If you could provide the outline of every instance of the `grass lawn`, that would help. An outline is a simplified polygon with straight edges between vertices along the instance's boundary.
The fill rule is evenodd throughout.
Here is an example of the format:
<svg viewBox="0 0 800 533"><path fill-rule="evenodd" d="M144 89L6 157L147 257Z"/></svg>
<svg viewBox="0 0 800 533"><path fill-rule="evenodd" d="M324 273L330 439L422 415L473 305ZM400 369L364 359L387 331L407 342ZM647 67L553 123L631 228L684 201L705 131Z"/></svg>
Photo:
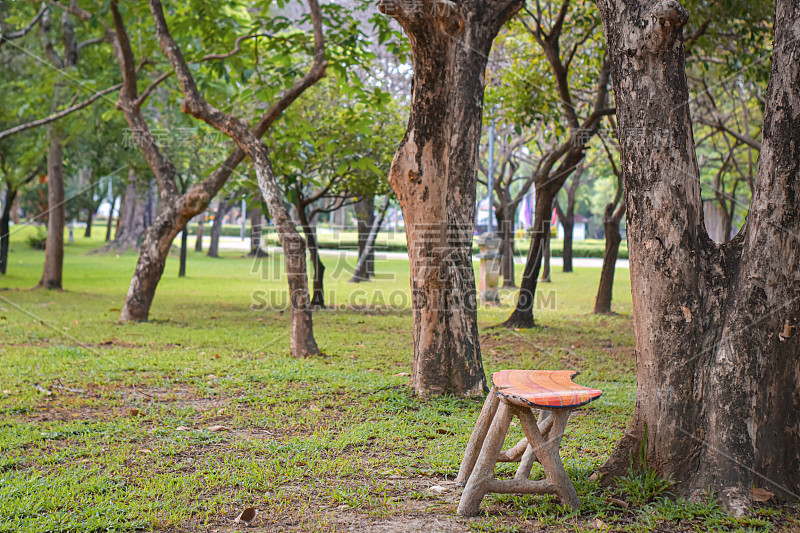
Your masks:
<svg viewBox="0 0 800 533"><path fill-rule="evenodd" d="M332 308L314 314L315 333L324 357L296 361L288 356L288 326L281 256L255 262L230 253L217 260L190 251L187 278L177 279L177 258L169 260L148 323L122 326L117 322L136 255L86 255L101 242L80 237L65 252L64 292L29 290L40 278L43 252L30 250L23 242L28 228L13 235L8 276L0 277L0 532L232 531L234 517L246 506L259 509L250 531L445 531L501 532L524 531L756 531L797 527L792 508L760 506L751 518L727 519L712 502L694 505L657 496L659 481L633 477L612 491L589 479L620 438L634 406L635 383L628 270L619 270L615 290L615 317L590 315L600 269L580 269L570 275L554 271L552 283L544 285L536 314L540 327L522 332L488 328L508 316L514 293L503 293L503 307L478 311L486 372L507 368L580 369L579 382L605 390L602 398L575 413L564 438L562 455L584 505L572 513L550 496L489 495L484 501L482 516L462 520L455 515L459 492L452 482L482 401L448 397L419 401L407 389L412 350L407 261L382 261L375 267L381 280L355 286L346 282L354 264L328 258L326 292ZM520 427L511 427L509 444L521 438Z"/></svg>

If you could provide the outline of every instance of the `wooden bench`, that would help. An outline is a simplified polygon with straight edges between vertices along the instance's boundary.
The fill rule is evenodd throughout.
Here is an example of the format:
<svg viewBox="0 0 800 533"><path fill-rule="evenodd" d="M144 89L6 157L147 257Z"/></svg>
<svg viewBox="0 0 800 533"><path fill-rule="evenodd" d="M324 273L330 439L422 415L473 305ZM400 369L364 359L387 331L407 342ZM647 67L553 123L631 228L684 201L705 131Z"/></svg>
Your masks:
<svg viewBox="0 0 800 533"><path fill-rule="evenodd" d="M565 470L559 454L562 437L571 411L600 397L603 391L580 386L571 380L579 373L572 371L504 370L492 374L493 387L486 399L465 451L456 482L465 486L458 508L459 516L473 516L478 514L481 502L487 493L557 494L563 503L574 509L579 509L580 502L575 489ZM519 419L525 436L513 447L503 452L502 448L511 422L515 414ZM496 478L494 471L497 462L520 462L513 479L501 480ZM546 478L534 481L528 479L535 460L541 464ZM534 415L534 410L539 411L538 422Z"/></svg>

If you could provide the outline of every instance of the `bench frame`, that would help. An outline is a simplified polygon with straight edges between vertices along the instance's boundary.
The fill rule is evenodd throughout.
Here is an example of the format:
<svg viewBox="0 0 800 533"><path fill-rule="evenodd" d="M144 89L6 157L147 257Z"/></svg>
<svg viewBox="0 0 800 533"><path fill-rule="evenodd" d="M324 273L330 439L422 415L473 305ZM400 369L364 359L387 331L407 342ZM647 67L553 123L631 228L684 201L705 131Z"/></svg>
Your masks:
<svg viewBox="0 0 800 533"><path fill-rule="evenodd" d="M459 485L465 485L458 508L458 515L467 517L477 515L482 501L486 493L557 494L563 503L574 509L580 508L580 501L576 491L564 468L559 452L561 442L571 411L578 407L554 408L539 408L540 414L537 422L533 408L518 406L499 394L497 388L493 387L486 399L465 451L456 481ZM519 418L525 436L513 447L505 451L501 450L514 415ZM497 462L520 462L513 480L497 480L494 471ZM542 466L546 476L543 480L529 480L534 461L538 461Z"/></svg>

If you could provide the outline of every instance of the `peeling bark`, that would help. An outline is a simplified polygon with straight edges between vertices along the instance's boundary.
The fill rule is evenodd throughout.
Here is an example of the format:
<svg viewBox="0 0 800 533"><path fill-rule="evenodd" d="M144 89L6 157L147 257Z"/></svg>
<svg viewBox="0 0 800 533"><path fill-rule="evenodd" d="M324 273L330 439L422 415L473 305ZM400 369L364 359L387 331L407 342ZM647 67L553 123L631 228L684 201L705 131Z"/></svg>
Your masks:
<svg viewBox="0 0 800 533"><path fill-rule="evenodd" d="M743 231L729 243L718 245L705 232L698 169L691 126L681 30L689 14L676 0L599 0L612 63L612 77L617 98L622 168L625 178L637 362L637 401L629 434L602 469L605 475L617 474L623 457L640 444L647 426L646 465L678 481L677 493L701 500L711 489L732 514L744 514L750 506L750 487L759 486L774 492L777 498L796 498L800 490L800 364L800 335L796 331L800 317L800 177L800 5L790 0L776 1L774 52L766 107L760 159L752 204Z"/></svg>
<svg viewBox="0 0 800 533"><path fill-rule="evenodd" d="M414 72L411 111L407 131L392 162L389 181L399 200L405 221L410 261L414 332L414 354L411 383L415 392L422 396L449 393L462 396L483 394L486 388L478 335L476 292L471 250L474 224L477 179L476 168L481 129L486 62L493 41L501 26L523 6L523 0L484 0L400 2L383 0L379 9L397 20L408 35L413 55Z"/></svg>
<svg viewBox="0 0 800 533"><path fill-rule="evenodd" d="M66 210L65 203L63 156L63 149L61 141L55 128L51 126L48 130L50 145L47 161L48 171L48 210L47 235L43 273L37 287L48 289L61 289L64 247L64 231Z"/></svg>

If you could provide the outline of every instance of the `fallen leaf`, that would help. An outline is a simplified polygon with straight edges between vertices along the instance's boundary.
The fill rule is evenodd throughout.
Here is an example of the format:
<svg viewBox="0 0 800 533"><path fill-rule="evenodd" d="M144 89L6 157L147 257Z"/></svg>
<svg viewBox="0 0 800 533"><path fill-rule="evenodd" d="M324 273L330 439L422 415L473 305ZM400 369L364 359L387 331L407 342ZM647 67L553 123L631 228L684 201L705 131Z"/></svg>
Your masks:
<svg viewBox="0 0 800 533"><path fill-rule="evenodd" d="M440 494L447 491L447 489L446 488L439 485L435 485L431 487L428 490L429 493Z"/></svg>
<svg viewBox="0 0 800 533"><path fill-rule="evenodd" d="M599 476L597 472L595 472L591 474L588 479L593 482L598 480L599 478Z"/></svg>
<svg viewBox="0 0 800 533"><path fill-rule="evenodd" d="M619 499L615 498L611 498L609 501L614 505L621 508L627 509L629 505L626 501Z"/></svg>
<svg viewBox="0 0 800 533"><path fill-rule="evenodd" d="M594 527L597 529L603 529L607 526L606 525L603 521L599 519L595 519L594 523Z"/></svg>
<svg viewBox="0 0 800 533"><path fill-rule="evenodd" d="M153 453L152 450L145 448L139 450L139 453L149 454Z"/></svg>
<svg viewBox="0 0 800 533"><path fill-rule="evenodd" d="M187 431L191 429L191 428L184 426L178 426L176 429L176 431Z"/></svg>
<svg viewBox="0 0 800 533"><path fill-rule="evenodd" d="M309 409L312 411L319 412L323 411L322 410L318 405L311 405Z"/></svg>
<svg viewBox="0 0 800 533"><path fill-rule="evenodd" d="M392 376L399 377L403 377L410 376L410 373L406 372L402 372L395 374Z"/></svg>
<svg viewBox="0 0 800 533"><path fill-rule="evenodd" d="M214 425L209 428L209 431L214 432L228 431L230 428L226 426L222 425Z"/></svg>
<svg viewBox="0 0 800 533"><path fill-rule="evenodd" d="M341 504L343 505L339 505L336 509L340 511L343 511L349 509L349 505L345 504Z"/></svg>
<svg viewBox="0 0 800 533"><path fill-rule="evenodd" d="M751 497L754 502L765 502L771 499L774 494L766 489L755 487L751 489Z"/></svg>
<svg viewBox="0 0 800 533"><path fill-rule="evenodd" d="M251 522L255 519L257 513L255 508L251 507L248 507L241 512L234 520L235 523L243 523L249 526Z"/></svg>
<svg viewBox="0 0 800 533"><path fill-rule="evenodd" d="M129 416L134 417L141 415L139 409L134 408L130 408L128 414L129 412Z"/></svg>

